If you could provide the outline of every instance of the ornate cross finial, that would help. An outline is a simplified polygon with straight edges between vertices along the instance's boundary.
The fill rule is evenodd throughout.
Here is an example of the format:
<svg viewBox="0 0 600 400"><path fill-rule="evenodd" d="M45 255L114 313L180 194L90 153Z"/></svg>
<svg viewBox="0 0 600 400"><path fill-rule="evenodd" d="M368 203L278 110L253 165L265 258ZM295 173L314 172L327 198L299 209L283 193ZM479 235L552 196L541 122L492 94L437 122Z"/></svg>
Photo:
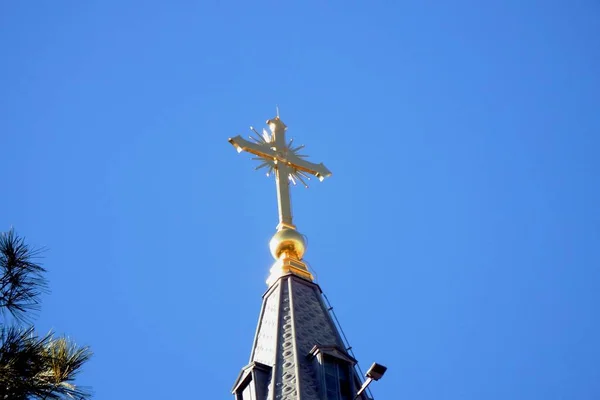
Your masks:
<svg viewBox="0 0 600 400"><path fill-rule="evenodd" d="M286 143L285 132L287 128L278 115L274 118L266 121L270 129L270 133L265 129L260 133L252 127L250 129L254 132L255 136L250 136L251 142L244 139L239 135L228 140L239 152L246 151L255 155L254 159L262 162L256 169L267 168L267 176L274 172L276 182L278 199L279 221L278 230L286 229L295 229L292 220L291 202L289 188L289 181L295 185L298 181L308 188L305 179L309 180L311 174L322 180L332 174L322 163L316 164L304 160L307 156L298 153L305 145L293 146L293 139Z"/></svg>
<svg viewBox="0 0 600 400"><path fill-rule="evenodd" d="M251 141L247 141L239 135L228 140L239 152L245 151L255 155L254 159L262 162L256 169L267 168L267 176L274 172L277 189L279 220L276 233L270 241L270 247L273 257L277 260L272 267L267 283L270 286L285 274L291 273L311 281L313 278L302 258L306 248L305 238L295 228L292 221L291 203L289 188L289 181L295 184L299 181L308 187L304 179L310 179L310 174L322 180L326 177L330 177L331 173L323 164L316 164L303 160L306 156L298 153L304 146L293 146L293 139L286 143L285 136L286 126L278 116L266 122L270 129L270 133L263 129L262 134L250 127L256 136L250 136Z"/></svg>

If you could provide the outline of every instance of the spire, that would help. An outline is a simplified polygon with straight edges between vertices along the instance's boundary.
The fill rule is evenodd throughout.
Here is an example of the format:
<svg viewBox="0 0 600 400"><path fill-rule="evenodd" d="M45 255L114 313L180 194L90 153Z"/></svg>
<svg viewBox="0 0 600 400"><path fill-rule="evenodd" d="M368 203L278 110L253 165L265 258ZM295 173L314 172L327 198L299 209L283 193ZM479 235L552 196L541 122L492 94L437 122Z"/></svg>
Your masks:
<svg viewBox="0 0 600 400"><path fill-rule="evenodd" d="M286 143L285 134L287 127L278 116L267 121L270 131L263 130L262 134L251 127L255 135L248 141L238 136L228 140L240 152L245 151L253 154L260 163L256 169L267 168L267 176L274 173L277 190L279 221L276 232L269 244L271 253L276 260L272 267L267 281L268 289L264 295L257 328L248 365L242 368L232 390L237 400L371 400L361 387L362 382L356 371L356 360L350 355L330 314L331 308L326 306L320 287L316 284L303 259L306 248L306 242L303 235L297 231L292 219L289 183L295 184L299 181L308 187L305 181L314 176L322 180L332 174L323 164L315 164L304 160L305 156L298 153L304 146L293 146L293 139Z"/></svg>
<svg viewBox="0 0 600 400"><path fill-rule="evenodd" d="M249 364L243 368L234 385L233 392L240 395L236 400L352 400L354 394L361 388L361 383L354 369L356 362L348 353L324 302L321 290L318 285L293 274L287 274L276 280L264 295L256 334L253 344ZM366 394L358 398L362 400L368 399Z"/></svg>

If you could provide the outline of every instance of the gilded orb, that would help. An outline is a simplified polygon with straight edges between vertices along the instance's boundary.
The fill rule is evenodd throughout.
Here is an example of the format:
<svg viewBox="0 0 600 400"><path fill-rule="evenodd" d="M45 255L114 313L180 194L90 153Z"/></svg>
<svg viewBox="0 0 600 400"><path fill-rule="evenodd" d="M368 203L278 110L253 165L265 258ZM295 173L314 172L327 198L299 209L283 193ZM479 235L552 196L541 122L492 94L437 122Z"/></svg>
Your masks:
<svg viewBox="0 0 600 400"><path fill-rule="evenodd" d="M276 233L271 240L269 245L271 253L275 259L278 259L283 252L287 252L301 260L306 248L306 243L303 235L294 229L284 228Z"/></svg>

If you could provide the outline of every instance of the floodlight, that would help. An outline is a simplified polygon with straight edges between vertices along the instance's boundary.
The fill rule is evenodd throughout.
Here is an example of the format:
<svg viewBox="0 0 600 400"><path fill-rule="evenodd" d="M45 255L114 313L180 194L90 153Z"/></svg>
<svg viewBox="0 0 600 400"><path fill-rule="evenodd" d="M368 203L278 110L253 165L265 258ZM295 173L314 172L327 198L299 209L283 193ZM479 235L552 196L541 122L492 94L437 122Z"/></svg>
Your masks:
<svg viewBox="0 0 600 400"><path fill-rule="evenodd" d="M366 389L372 381L378 381L386 373L387 367L377 363L373 363L365 375L367 378L360 389L355 396L354 399L357 399Z"/></svg>
<svg viewBox="0 0 600 400"><path fill-rule="evenodd" d="M380 379L385 373L387 369L387 367L377 363L373 363L372 365L366 373L366 377L376 381Z"/></svg>

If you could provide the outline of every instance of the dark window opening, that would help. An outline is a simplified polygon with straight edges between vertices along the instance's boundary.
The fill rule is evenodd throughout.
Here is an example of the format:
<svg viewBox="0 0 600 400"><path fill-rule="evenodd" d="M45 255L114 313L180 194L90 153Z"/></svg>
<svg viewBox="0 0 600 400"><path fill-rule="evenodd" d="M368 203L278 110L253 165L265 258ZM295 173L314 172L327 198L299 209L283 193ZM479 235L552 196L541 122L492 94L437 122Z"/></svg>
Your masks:
<svg viewBox="0 0 600 400"><path fill-rule="evenodd" d="M329 356L324 356L324 363L325 387L327 400L353 400L352 395L349 368L348 364L342 361Z"/></svg>

